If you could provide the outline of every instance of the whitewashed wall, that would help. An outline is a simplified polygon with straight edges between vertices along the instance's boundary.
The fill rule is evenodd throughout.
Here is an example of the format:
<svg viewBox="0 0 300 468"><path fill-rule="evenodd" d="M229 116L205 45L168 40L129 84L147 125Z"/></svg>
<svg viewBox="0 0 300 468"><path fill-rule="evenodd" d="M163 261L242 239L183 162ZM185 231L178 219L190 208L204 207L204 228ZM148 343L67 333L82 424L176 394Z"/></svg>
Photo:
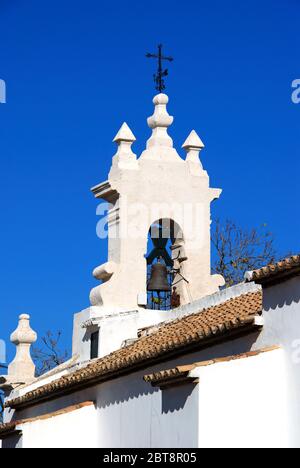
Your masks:
<svg viewBox="0 0 300 468"><path fill-rule="evenodd" d="M22 430L23 434L22 439L22 448L32 447L37 448L75 448L80 447L93 448L97 447L99 438L98 433L97 415L94 406L89 406L77 410L48 419L36 421L32 423L23 424Z"/></svg>
<svg viewBox="0 0 300 468"><path fill-rule="evenodd" d="M74 422L74 413L67 414L60 418L60 426L62 434L69 431L72 425L71 435L76 428L77 434L76 443L81 447L90 446L95 443L95 435L97 438L96 447L113 448L184 447L197 447L197 436L198 418L196 409L198 402L198 388L190 385L168 390L164 393L143 381L144 371L124 377L113 380L83 391L49 402L34 407L19 413L18 417L27 418L49 413L84 401L94 401L95 405L81 422L78 418ZM23 442L23 447L58 446L69 446L70 436L63 436L58 440L55 436L51 436L51 430L56 430L56 417L48 420L46 425L41 427L39 422L23 426L25 430ZM36 431L30 430L30 437L28 437L28 426L37 427ZM92 431L93 435L92 441L85 445ZM39 432L45 429L45 433ZM95 431L95 420L97 427Z"/></svg>
<svg viewBox="0 0 300 468"><path fill-rule="evenodd" d="M300 277L264 290L264 314L265 324L262 331L201 351L144 370L53 401L39 405L17 414L17 418L33 417L84 401L94 400L97 406L79 423L72 421L68 415L61 419L61 437L58 442L53 433L55 429L55 419L47 423L48 446L69 446L72 442L67 434L72 425L78 432L76 442L79 446L119 447L219 447L300 447ZM200 385L185 385L161 392L143 381L143 375L164 368L240 353L273 345L281 345L282 349L259 355L255 357L199 368ZM44 445L42 426L32 437L24 432L23 445L32 447ZM85 428L97 426L91 436Z"/></svg>
<svg viewBox="0 0 300 468"><path fill-rule="evenodd" d="M50 411L86 400L95 400L96 404L87 410L80 410L79 416L75 412L44 421L24 425L23 447L90 447L95 446L109 448L144 448L229 447L263 447L290 446L287 416L287 407L289 396L285 375L285 361L282 350L276 350L250 358L200 367L196 372L200 379L200 383L196 385L190 384L183 385L164 390L153 388L142 379L145 372L140 372L102 384L87 390L32 408L30 412L31 417L40 413Z"/></svg>
<svg viewBox="0 0 300 468"><path fill-rule="evenodd" d="M290 443L287 416L287 408L289 395L285 373L285 362L282 350L277 350L240 360L215 364L198 370L200 378L199 393L199 448L271 448L288 447Z"/></svg>
<svg viewBox="0 0 300 468"><path fill-rule="evenodd" d="M264 289L264 314L265 325L255 345L256 348L271 345L275 343L281 345L285 353L286 365L286 378L289 391L288 408L288 412L289 430L291 438L291 444L294 446L300 446L300 277L296 277L277 285Z"/></svg>

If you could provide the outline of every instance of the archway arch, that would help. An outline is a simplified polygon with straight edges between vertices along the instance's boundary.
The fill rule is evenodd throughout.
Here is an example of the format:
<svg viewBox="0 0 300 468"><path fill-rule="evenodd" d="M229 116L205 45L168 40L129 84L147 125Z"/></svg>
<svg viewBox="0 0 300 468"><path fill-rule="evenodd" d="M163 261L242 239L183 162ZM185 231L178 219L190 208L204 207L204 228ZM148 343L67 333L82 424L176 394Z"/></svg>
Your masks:
<svg viewBox="0 0 300 468"><path fill-rule="evenodd" d="M178 224L172 219L164 218L155 221L150 227L148 234L148 245L146 257L147 263L147 309L169 310L180 306L180 296L175 285L185 278L181 274L180 262L185 259L182 256L182 251L184 244L184 239L182 230Z"/></svg>

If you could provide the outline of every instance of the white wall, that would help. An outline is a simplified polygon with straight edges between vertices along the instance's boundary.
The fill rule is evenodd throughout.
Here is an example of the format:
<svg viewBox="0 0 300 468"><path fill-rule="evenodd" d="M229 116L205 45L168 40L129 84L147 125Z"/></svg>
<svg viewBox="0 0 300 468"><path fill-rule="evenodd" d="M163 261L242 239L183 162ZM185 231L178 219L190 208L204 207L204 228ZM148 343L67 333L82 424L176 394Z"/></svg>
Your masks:
<svg viewBox="0 0 300 468"><path fill-rule="evenodd" d="M280 349L249 358L219 363L199 368L193 372L201 381L196 385L190 383L170 388L162 391L143 381L143 377L150 369L109 381L97 386L33 408L22 416L33 417L40 413L50 411L86 400L95 400L96 405L75 412L23 426L23 447L92 447L117 448L166 448L225 447L287 447L292 445L288 428L288 410L289 390L287 384L284 353Z"/></svg>
<svg viewBox="0 0 300 468"><path fill-rule="evenodd" d="M249 351L254 347L260 331L256 331L248 335L233 339L217 345L174 358L173 360L163 362L153 367L147 368L139 374L142 380L143 375L164 369L169 369L181 365L191 364L198 362L244 353ZM81 397L81 392L77 392L72 395L32 407L28 410L18 412L17 419L24 419L55 411L65 406L69 406L87 400L92 400L95 398L93 390L87 389L85 392L85 397ZM43 379L36 381L29 385L16 391L9 397L11 398L24 395L28 392L59 378L69 373L65 368L62 372L46 375ZM8 410L6 416L6 421L10 421L14 414L14 410ZM72 367L69 372L73 372L77 369Z"/></svg>
<svg viewBox="0 0 300 468"><path fill-rule="evenodd" d="M154 388L143 380L144 375L154 369L152 368L104 383L80 392L32 407L18 414L18 418L29 418L59 410L65 407L75 405L82 401L95 401L95 408L90 406L90 412L81 420L79 419L72 421L69 416L60 419L61 437L61 445L67 446L71 442L73 447L75 442L82 445L86 443L90 444L89 438L90 430L97 437L96 446L104 448L114 448L189 447L197 447L197 431L198 419L196 410L198 402L198 388L192 385L184 386L169 390L163 395L159 389ZM31 427L30 434L24 433L23 447L35 447L45 444L45 437L49 438L49 445L57 446L57 440L56 435L51 435L51 430L56 430L56 417L42 426L38 423L34 423L30 426L39 428L33 431ZM72 431L79 430L78 438L72 440ZM68 432L72 425L71 436L62 435ZM78 440L83 430L84 434L82 441ZM28 431L28 424L23 427ZM97 430L94 430L96 420Z"/></svg>
<svg viewBox="0 0 300 468"><path fill-rule="evenodd" d="M93 448L97 447L98 439L98 432L97 415L94 406L88 406L74 411L47 419L25 424L22 427L23 436L22 437L22 444L23 448L80 448L84 447L89 448Z"/></svg>
<svg viewBox="0 0 300 468"><path fill-rule="evenodd" d="M289 394L288 417L291 442L292 446L300 446L300 277L296 277L277 285L264 289L264 305L263 303L265 325L254 347L258 348L275 344L280 344L284 350L285 354L287 373L287 383L289 390Z"/></svg>
<svg viewBox="0 0 300 468"><path fill-rule="evenodd" d="M185 385L167 390L163 392L142 381L143 372L137 380L137 375L125 377L126 382L122 379L102 385L98 390L97 399L99 430L99 446L103 447L124 448L161 448L176 447L181 448L197 446L197 431L198 421L196 408L198 403L198 387L193 385Z"/></svg>
<svg viewBox="0 0 300 468"><path fill-rule="evenodd" d="M120 440L116 441L117 434L121 435L126 421L126 437L134 439L138 445L147 447L153 445L165 444L164 447L173 446L172 439L176 440L175 448L180 442L187 447L197 446L197 435L196 430L190 430L197 425L197 419L193 421L197 414L196 410L197 404L194 400L197 390L190 387L193 391L191 395L187 394L184 408L171 411L162 412L162 406L166 407L168 398L173 400L177 398L184 401L183 397L188 390L181 388L182 394L178 393L180 388L167 391L163 399L159 391L154 389L143 381L143 376L162 369L169 369L173 367L241 353L249 351L257 339L257 332L218 345L188 354L143 370L128 376L113 380L94 387L43 403L18 412L13 416L16 420L31 418L57 411L63 408L77 404L83 401L96 401L99 414L100 434L103 426L103 437L98 442L100 446L110 447L110 445L118 447ZM141 416L141 421L138 430L138 438L135 434L136 427L133 423L132 414L135 414L135 408L139 409L137 417ZM17 393L21 395L37 387L37 383L21 390ZM40 386L60 377L58 374L39 382ZM166 427L162 434L157 428L158 424ZM7 417L7 421L12 419L14 412L13 409ZM185 413L187 406L194 406L189 412ZM188 430L183 423L186 414ZM122 402L122 408L117 406L117 402ZM111 432L105 428L112 427ZM172 431L168 429L171 425ZM157 417L161 414L162 418Z"/></svg>
<svg viewBox="0 0 300 468"><path fill-rule="evenodd" d="M85 420L84 425L93 427L94 420L98 429L96 445L102 447L191 447L244 446L279 446L300 447L300 441L300 296L300 277L264 290L264 314L265 324L262 331L216 346L202 350L102 384L34 407L17 414L17 419L32 417L88 400L96 400L96 409ZM240 353L280 344L283 351L274 351L244 360L233 361L199 368L200 386L186 385L162 392L143 382L143 375L162 369L171 368L180 364L186 364ZM35 436L23 440L28 447L35 443ZM64 425L63 434L69 430L70 422L66 419ZM43 437L42 429L36 432L36 441ZM49 445L56 444L56 439L49 435ZM83 437L82 444L91 443ZM63 438L65 444L69 444L71 440ZM75 421L74 427L79 427Z"/></svg>
<svg viewBox="0 0 300 468"><path fill-rule="evenodd" d="M289 436L287 416L287 408L289 395L286 381L285 360L282 350L276 350L245 359L221 363L199 369L200 380L199 391L199 447L204 448L273 448L289 446Z"/></svg>

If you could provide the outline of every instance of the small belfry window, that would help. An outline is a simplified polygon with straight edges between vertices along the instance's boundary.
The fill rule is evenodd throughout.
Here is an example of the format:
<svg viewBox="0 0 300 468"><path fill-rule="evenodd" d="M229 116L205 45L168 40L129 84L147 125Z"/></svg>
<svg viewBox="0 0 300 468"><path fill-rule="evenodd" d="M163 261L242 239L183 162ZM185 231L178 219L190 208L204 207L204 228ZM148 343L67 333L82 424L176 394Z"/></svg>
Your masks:
<svg viewBox="0 0 300 468"><path fill-rule="evenodd" d="M170 310L179 307L181 304L180 294L177 290L177 284L184 280L188 283L182 273L182 263L186 261L187 257L182 257L182 246L183 238L181 230L177 224L172 219L160 219L151 225L149 232L149 240L148 251L146 256L147 264L147 294L148 298L147 305L147 309ZM181 243L178 242L180 238Z"/></svg>
<svg viewBox="0 0 300 468"><path fill-rule="evenodd" d="M90 357L91 359L95 359L98 358L99 346L99 330L91 334L91 348Z"/></svg>

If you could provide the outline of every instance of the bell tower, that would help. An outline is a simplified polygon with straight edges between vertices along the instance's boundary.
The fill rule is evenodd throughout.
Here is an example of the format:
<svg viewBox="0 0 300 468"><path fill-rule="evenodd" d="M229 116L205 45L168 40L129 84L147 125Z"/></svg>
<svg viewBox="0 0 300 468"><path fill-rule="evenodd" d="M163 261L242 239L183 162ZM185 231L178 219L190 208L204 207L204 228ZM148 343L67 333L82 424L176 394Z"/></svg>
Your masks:
<svg viewBox="0 0 300 468"><path fill-rule="evenodd" d="M96 198L108 203L108 261L94 270L94 277L102 283L92 290L90 296L91 304L104 313L136 310L140 307L150 308L149 293L155 292L157 281L153 282L151 271L156 263L160 264L156 269L156 278L164 277L157 285L163 284L165 293L176 295L176 301L166 303L166 308L187 304L217 291L225 283L221 276L211 274L210 226L211 222L210 211L211 202L219 198L222 190L209 187L209 176L203 168L199 156L205 145L193 130L183 145L186 155L185 159L178 154L168 133L168 129L174 121L167 111L168 95L158 94L154 99L154 114L147 120L152 133L145 149L139 158L132 152L132 145L136 139L129 127L124 123L114 140L118 148L107 180L91 189ZM151 254L149 247L149 233L153 232L152 226L158 226L157 232L164 232L155 241L155 235L150 235L155 248L160 246L161 254ZM170 258L171 262L166 262L164 258ZM168 275L168 287L165 267ZM163 253L168 248L170 253Z"/></svg>

